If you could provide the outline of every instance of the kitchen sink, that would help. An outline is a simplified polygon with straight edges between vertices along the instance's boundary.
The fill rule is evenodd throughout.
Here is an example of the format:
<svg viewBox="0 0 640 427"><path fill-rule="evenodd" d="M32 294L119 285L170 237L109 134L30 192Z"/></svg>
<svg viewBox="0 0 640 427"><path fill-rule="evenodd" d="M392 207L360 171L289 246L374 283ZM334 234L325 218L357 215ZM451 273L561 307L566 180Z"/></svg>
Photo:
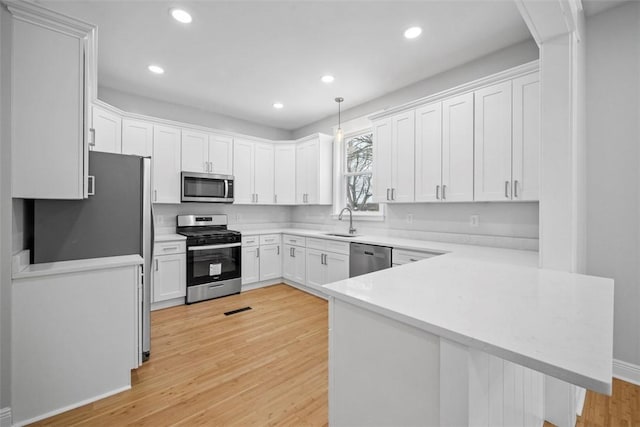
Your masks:
<svg viewBox="0 0 640 427"><path fill-rule="evenodd" d="M354 234L336 233L326 233L324 234L330 236L343 237L347 238L350 237L356 237L360 235Z"/></svg>

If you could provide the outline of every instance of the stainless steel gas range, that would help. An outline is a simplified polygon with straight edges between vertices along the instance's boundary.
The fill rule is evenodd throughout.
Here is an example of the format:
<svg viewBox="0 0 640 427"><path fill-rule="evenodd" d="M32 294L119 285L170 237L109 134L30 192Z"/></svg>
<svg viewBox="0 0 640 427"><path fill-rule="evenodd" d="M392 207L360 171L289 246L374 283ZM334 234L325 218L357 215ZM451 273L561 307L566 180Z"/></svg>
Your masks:
<svg viewBox="0 0 640 427"><path fill-rule="evenodd" d="M241 293L241 232L227 229L227 215L178 215L177 220L177 233L187 237L187 291L186 300L187 304L234 294Z"/></svg>

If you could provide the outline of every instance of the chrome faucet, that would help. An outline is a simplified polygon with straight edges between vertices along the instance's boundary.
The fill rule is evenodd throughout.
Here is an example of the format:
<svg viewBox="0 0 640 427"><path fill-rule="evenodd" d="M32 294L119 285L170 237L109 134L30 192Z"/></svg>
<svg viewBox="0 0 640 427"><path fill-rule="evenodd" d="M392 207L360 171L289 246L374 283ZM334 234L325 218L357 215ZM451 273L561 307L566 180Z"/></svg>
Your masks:
<svg viewBox="0 0 640 427"><path fill-rule="evenodd" d="M339 220L342 220L343 216L343 214L345 210L349 212L350 218L349 230L349 234L355 234L357 229L353 228L353 223L352 210L348 207L344 207L346 208L343 208L338 217Z"/></svg>

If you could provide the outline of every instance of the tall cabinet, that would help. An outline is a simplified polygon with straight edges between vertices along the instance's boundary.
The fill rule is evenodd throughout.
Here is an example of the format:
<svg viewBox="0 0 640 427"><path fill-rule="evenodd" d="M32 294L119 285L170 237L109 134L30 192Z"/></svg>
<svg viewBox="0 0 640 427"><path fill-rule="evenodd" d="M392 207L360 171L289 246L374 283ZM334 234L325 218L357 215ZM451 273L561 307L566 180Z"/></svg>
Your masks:
<svg viewBox="0 0 640 427"><path fill-rule="evenodd" d="M180 173L181 129L172 127L153 125L153 203L170 203L175 204L180 203Z"/></svg>
<svg viewBox="0 0 640 427"><path fill-rule="evenodd" d="M441 193L441 201L474 201L473 191L474 141L473 93L468 93L443 101L443 120L442 186Z"/></svg>
<svg viewBox="0 0 640 427"><path fill-rule="evenodd" d="M61 199L82 199L88 197L88 147L91 142L89 126L91 120L90 101L95 95L95 27L75 19L50 11L30 2L18 1L5 1L13 20L12 45L12 196L20 198Z"/></svg>

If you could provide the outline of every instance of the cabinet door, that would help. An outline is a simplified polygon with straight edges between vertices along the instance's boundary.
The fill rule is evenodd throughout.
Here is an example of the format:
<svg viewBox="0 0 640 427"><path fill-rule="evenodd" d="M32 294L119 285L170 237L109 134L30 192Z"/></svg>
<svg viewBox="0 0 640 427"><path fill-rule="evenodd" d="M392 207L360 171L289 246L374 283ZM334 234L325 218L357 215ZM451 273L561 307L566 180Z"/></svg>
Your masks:
<svg viewBox="0 0 640 427"><path fill-rule="evenodd" d="M247 284L256 282L260 280L260 268L259 251L259 247L242 247L242 284Z"/></svg>
<svg viewBox="0 0 640 427"><path fill-rule="evenodd" d="M92 127L94 130L94 140L95 144L92 150L103 152L118 153L122 153L122 120L120 116L96 106L92 106Z"/></svg>
<svg viewBox="0 0 640 427"><path fill-rule="evenodd" d="M182 132L181 155L181 170L192 172L205 173L210 171L209 158L209 138L208 134L200 132L183 129Z"/></svg>
<svg viewBox="0 0 640 427"><path fill-rule="evenodd" d="M442 106L443 122L442 190L441 194L443 201L473 201L473 180L474 152L473 137L474 133L473 100L473 93L468 93L444 101Z"/></svg>
<svg viewBox="0 0 640 427"><path fill-rule="evenodd" d="M373 198L375 202L384 203L390 200L389 196L392 185L392 171L391 167L392 151L392 127L390 118L386 118L373 123L373 174L374 184L373 188L374 194Z"/></svg>
<svg viewBox="0 0 640 427"><path fill-rule="evenodd" d="M211 134L209 137L209 161L212 167L212 173L223 175L233 175L233 138L221 135Z"/></svg>
<svg viewBox="0 0 640 427"><path fill-rule="evenodd" d="M180 151L181 131L177 128L161 126L154 126L153 141L153 185L154 189L153 200L156 203L180 203Z"/></svg>
<svg viewBox="0 0 640 427"><path fill-rule="evenodd" d="M419 202L435 201L440 199L440 193L442 181L442 104L439 102L416 109L415 113L416 127L415 149L416 153L415 164L415 200Z"/></svg>
<svg viewBox="0 0 640 427"><path fill-rule="evenodd" d="M534 73L513 80L513 200L539 200L540 122L540 100L539 77L538 73Z"/></svg>
<svg viewBox="0 0 640 427"><path fill-rule="evenodd" d="M305 285L312 287L320 287L326 283L326 270L325 265L321 262L323 258L323 253L322 251L306 248L306 276Z"/></svg>
<svg viewBox="0 0 640 427"><path fill-rule="evenodd" d="M153 302L157 302L174 298L184 297L186 294L186 255L184 253L180 254L157 256L154 260L153 283Z"/></svg>
<svg viewBox="0 0 640 427"><path fill-rule="evenodd" d="M276 204L294 204L296 201L296 147L292 144L275 145L274 150L274 186L275 198L274 200Z"/></svg>
<svg viewBox="0 0 640 427"><path fill-rule="evenodd" d="M127 154L143 156L151 156L153 152L153 126L151 123L124 118L122 122L122 153Z"/></svg>
<svg viewBox="0 0 640 427"><path fill-rule="evenodd" d="M319 204L319 179L320 143L318 139L314 141L306 142L305 155L306 184L307 204Z"/></svg>
<svg viewBox="0 0 640 427"><path fill-rule="evenodd" d="M306 144L300 144L296 146L296 162L295 166L296 174L296 204L302 204L306 203L306 194L308 190L307 181L307 166L308 160L307 156L308 150Z"/></svg>
<svg viewBox="0 0 640 427"><path fill-rule="evenodd" d="M260 280L269 280L282 277L282 262L281 245L266 245L260 246L260 255L259 259L260 267Z"/></svg>
<svg viewBox="0 0 640 427"><path fill-rule="evenodd" d="M391 163L392 175L392 201L404 203L414 201L414 183L415 178L414 174L415 154L415 111L411 111L397 115L392 118L392 159Z"/></svg>
<svg viewBox="0 0 640 427"><path fill-rule="evenodd" d="M511 107L512 101L511 82L509 81L475 91L475 112L474 185L474 201L502 201L511 199L511 185L512 181L511 160L512 152Z"/></svg>
<svg viewBox="0 0 640 427"><path fill-rule="evenodd" d="M286 279L295 281L296 270L296 259L293 252L295 246L289 245L283 245L282 264L282 277Z"/></svg>
<svg viewBox="0 0 640 427"><path fill-rule="evenodd" d="M90 120L85 115L84 86L85 60L84 44L86 40L73 35L77 30L64 31L59 24L53 24L48 28L13 18L12 77L12 124L12 196L19 198L64 199L84 199L85 193L87 148L84 123Z"/></svg>
<svg viewBox="0 0 640 427"><path fill-rule="evenodd" d="M306 276L306 249L302 247L296 247L294 246L292 251L293 255L295 269L293 280L298 283L305 284Z"/></svg>
<svg viewBox="0 0 640 427"><path fill-rule="evenodd" d="M254 192L256 195L256 203L263 204L274 204L274 148L272 144L268 144L256 143L255 146Z"/></svg>
<svg viewBox="0 0 640 427"><path fill-rule="evenodd" d="M234 203L239 204L251 204L254 200L254 143L250 141L240 140L236 140L234 144L234 154L233 158L234 170Z"/></svg>
<svg viewBox="0 0 640 427"><path fill-rule="evenodd" d="M330 283L341 280L349 278L349 255L340 254L328 252L326 255L326 265L327 269L326 276L326 283Z"/></svg>

